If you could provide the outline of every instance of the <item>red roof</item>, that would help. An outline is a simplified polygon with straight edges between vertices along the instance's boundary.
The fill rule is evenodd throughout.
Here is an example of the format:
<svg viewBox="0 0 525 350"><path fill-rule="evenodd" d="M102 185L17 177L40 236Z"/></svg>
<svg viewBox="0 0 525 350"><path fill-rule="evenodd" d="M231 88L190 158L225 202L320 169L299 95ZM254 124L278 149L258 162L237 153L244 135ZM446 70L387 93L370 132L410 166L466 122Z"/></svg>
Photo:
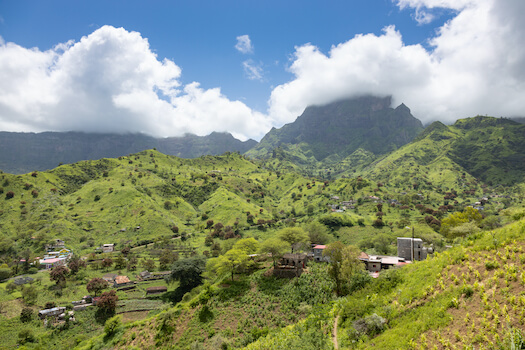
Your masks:
<svg viewBox="0 0 525 350"><path fill-rule="evenodd" d="M312 248L314 249L324 249L327 247L324 245L317 245Z"/></svg>

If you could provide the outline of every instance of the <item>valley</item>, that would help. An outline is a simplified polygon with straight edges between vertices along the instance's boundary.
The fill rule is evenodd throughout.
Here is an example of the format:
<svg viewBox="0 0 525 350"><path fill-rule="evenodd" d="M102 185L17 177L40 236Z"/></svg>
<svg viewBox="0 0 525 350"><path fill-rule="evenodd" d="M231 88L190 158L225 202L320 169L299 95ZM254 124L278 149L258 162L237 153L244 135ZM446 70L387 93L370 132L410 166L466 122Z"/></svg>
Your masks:
<svg viewBox="0 0 525 350"><path fill-rule="evenodd" d="M272 130L252 149L185 159L153 147L105 158L73 161L52 169L0 174L0 321L0 327L7 336L0 339L0 348L160 349L433 349L508 348L522 344L523 312L525 221L524 195L524 125L507 119L478 116L459 120L448 126L437 121L424 128L404 104L392 109L390 98L368 97L308 108L295 122ZM373 276L365 268L363 256L398 257L397 237L420 237L431 253L427 259L384 270ZM58 265L46 270L42 257L59 242L72 253L61 276L56 278ZM314 254L314 246L322 246L327 262L309 261L299 270L299 254ZM105 296L100 305L75 310L72 302L87 296ZM64 307L73 317L41 319L38 312L55 307ZM280 278L276 276L285 255L292 260L296 277ZM109 284L95 290L88 285L98 278L113 278ZM127 276L120 286L115 276ZM21 277L32 278L22 284Z"/></svg>

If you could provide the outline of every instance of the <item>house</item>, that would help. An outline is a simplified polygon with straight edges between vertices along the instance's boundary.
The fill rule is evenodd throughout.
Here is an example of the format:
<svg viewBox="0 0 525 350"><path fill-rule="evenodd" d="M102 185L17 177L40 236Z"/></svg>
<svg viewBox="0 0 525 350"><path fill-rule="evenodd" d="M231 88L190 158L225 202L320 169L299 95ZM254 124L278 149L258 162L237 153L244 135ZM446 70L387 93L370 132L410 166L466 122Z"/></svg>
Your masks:
<svg viewBox="0 0 525 350"><path fill-rule="evenodd" d="M273 271L274 276L281 277L289 278L298 277L301 275L303 270L306 266L307 261L308 257L306 253L288 253L283 255L278 264Z"/></svg>
<svg viewBox="0 0 525 350"><path fill-rule="evenodd" d="M325 245L317 245L312 248L313 250L313 259L318 262L322 262L321 261L325 262L329 262L329 257L325 256L323 256L323 253L326 247Z"/></svg>
<svg viewBox="0 0 525 350"><path fill-rule="evenodd" d="M127 286L134 284L134 282L130 281L130 279L126 276L116 276L115 280L114 281L113 286L116 288Z"/></svg>
<svg viewBox="0 0 525 350"><path fill-rule="evenodd" d="M111 284L113 284L114 283L116 278L119 275L112 273L106 273L102 278L107 282Z"/></svg>
<svg viewBox="0 0 525 350"><path fill-rule="evenodd" d="M139 279L143 280L147 280L151 277L151 273L149 271L145 270L145 271L140 272L138 276L139 278Z"/></svg>
<svg viewBox="0 0 525 350"><path fill-rule="evenodd" d="M171 271L163 271L152 273L151 273L148 271L143 271L137 276L140 280L144 281L151 280L156 280L163 279L167 276L171 274Z"/></svg>
<svg viewBox="0 0 525 350"><path fill-rule="evenodd" d="M418 261L425 260L429 249L423 246L423 241L419 238L401 237L397 237L397 246L398 256L403 258L406 260L414 261Z"/></svg>
<svg viewBox="0 0 525 350"><path fill-rule="evenodd" d="M367 263L366 261L366 267L367 271L374 273L375 272L380 272L381 270L381 258L373 256L371 256L368 259Z"/></svg>
<svg viewBox="0 0 525 350"><path fill-rule="evenodd" d="M114 244L103 244L101 247L103 253L107 253L115 251L114 250Z"/></svg>
<svg viewBox="0 0 525 350"><path fill-rule="evenodd" d="M378 273L383 270L398 266L402 266L402 265L406 264L405 259L401 257L391 256L383 256L379 255L375 256L370 255L370 256L365 253L361 253L359 258L365 265L366 270L374 277L377 277Z"/></svg>
<svg viewBox="0 0 525 350"><path fill-rule="evenodd" d="M67 258L63 257L58 257L56 258L48 258L40 259L39 262L40 266L44 267L46 269L50 269L59 266L65 266L67 261Z"/></svg>
<svg viewBox="0 0 525 350"><path fill-rule="evenodd" d="M148 287L146 290L146 295L156 294L160 294L168 291L166 286L158 286L156 287Z"/></svg>
<svg viewBox="0 0 525 350"><path fill-rule="evenodd" d="M65 307L55 307L53 308L41 310L38 313L39 317L42 319L46 318L47 317L57 317L62 314L65 313L66 309Z"/></svg>

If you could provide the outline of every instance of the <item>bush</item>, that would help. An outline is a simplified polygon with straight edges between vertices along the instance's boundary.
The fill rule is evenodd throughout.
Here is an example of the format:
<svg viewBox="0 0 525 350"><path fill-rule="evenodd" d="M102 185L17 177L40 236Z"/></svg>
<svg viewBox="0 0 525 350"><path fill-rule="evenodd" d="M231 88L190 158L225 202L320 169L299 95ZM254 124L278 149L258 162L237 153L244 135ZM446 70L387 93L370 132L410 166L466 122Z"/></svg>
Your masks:
<svg viewBox="0 0 525 350"><path fill-rule="evenodd" d="M5 198L8 199L10 199L14 197L15 193L12 191L8 191L6 194Z"/></svg>
<svg viewBox="0 0 525 350"><path fill-rule="evenodd" d="M353 326L356 332L356 336L358 337L366 335L372 337L382 332L384 329L386 322L384 318L375 313L355 321L353 324Z"/></svg>
<svg viewBox="0 0 525 350"><path fill-rule="evenodd" d="M35 342L36 339L32 330L30 329L22 329L18 334L19 341L22 345L23 344L30 342Z"/></svg>
<svg viewBox="0 0 525 350"><path fill-rule="evenodd" d="M10 277L12 272L11 269L7 268L0 268L0 281L1 281Z"/></svg>
<svg viewBox="0 0 525 350"><path fill-rule="evenodd" d="M117 332L120 328L122 324L121 316L117 315L108 319L105 323L104 328L104 332L106 337L110 337L117 333Z"/></svg>
<svg viewBox="0 0 525 350"><path fill-rule="evenodd" d="M20 316L20 321L24 323L29 322L32 320L33 314L33 310L30 308L29 308L26 307L22 309Z"/></svg>
<svg viewBox="0 0 525 350"><path fill-rule="evenodd" d="M485 262L485 266L487 270L492 270L498 268L500 266L498 262L494 260L495 261L487 261Z"/></svg>
<svg viewBox="0 0 525 350"><path fill-rule="evenodd" d="M466 285L462 288L461 293L465 295L466 298L470 298L473 294L474 292L473 288L470 285Z"/></svg>

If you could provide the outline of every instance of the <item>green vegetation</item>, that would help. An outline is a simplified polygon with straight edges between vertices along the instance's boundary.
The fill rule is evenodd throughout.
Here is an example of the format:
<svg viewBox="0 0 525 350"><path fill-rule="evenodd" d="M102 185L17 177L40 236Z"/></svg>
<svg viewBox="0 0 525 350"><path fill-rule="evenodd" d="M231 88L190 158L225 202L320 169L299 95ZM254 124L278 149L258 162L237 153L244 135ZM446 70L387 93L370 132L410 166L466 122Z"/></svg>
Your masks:
<svg viewBox="0 0 525 350"><path fill-rule="evenodd" d="M501 348L520 341L525 300L522 296L525 280L520 268L525 262L525 216L521 165L513 161L520 144L516 138L522 127L506 120L478 116L449 126L435 122L413 141L385 156L361 148L325 158L334 166L316 160L327 152L321 145L285 144L266 159L256 160L234 153L185 160L150 150L114 159L79 162L49 171L15 175L0 172L0 228L0 279L9 279L0 283L0 329L11 336L0 339L0 347L111 349L127 348L266 349L280 348L333 349L335 324L339 348L417 349L422 348ZM359 253L397 255L396 238L414 234L433 247L435 254L425 261L382 272L375 280L362 270ZM310 263L299 277L279 279L273 275L284 253L310 252L312 244L324 244L331 263ZM75 255L66 266L43 271L33 262L60 238ZM50 318L45 322L37 316L39 309L66 306L63 319ZM97 306L67 314L86 293L99 297ZM114 288L101 279L107 273L129 276L131 283ZM474 148L475 143L498 155L497 162ZM99 247L110 242L117 250L104 253ZM19 286L21 274L33 279ZM304 152L300 154L285 153L285 148ZM467 151L470 160L458 159Z"/></svg>

